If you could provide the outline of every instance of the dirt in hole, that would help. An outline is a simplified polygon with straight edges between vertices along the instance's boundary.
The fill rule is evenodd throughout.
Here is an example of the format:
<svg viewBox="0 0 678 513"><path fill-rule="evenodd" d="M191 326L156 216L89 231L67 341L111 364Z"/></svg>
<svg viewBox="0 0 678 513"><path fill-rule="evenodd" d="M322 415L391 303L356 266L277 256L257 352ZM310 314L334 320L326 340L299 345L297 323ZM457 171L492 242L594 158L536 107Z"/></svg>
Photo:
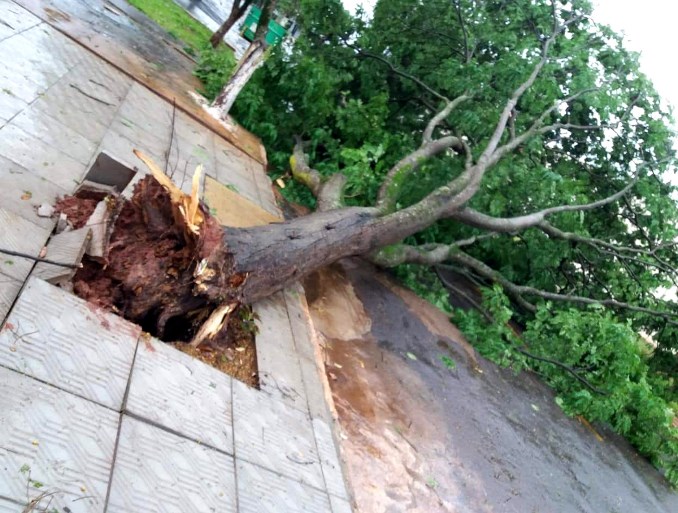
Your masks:
<svg viewBox="0 0 678 513"><path fill-rule="evenodd" d="M255 315L249 305L239 305L230 315L225 326L210 340L205 341L197 348L189 345L195 334L217 305L207 303L203 298L192 296L191 289L193 272L196 265L196 248L186 241L181 231L174 226L172 217L166 215L167 208L157 183L146 180L140 186L151 193L142 199L123 200L111 235L105 262L84 257L82 265L72 280L74 293L85 300L115 313L138 325L147 333L253 387L259 387L255 339L256 330ZM57 204L57 211L65 213L75 228L84 225L96 206L104 197L93 196L90 191L80 195L64 197ZM163 297L161 308L151 307L158 297ZM157 205L149 206L148 196L153 200L157 198Z"/></svg>

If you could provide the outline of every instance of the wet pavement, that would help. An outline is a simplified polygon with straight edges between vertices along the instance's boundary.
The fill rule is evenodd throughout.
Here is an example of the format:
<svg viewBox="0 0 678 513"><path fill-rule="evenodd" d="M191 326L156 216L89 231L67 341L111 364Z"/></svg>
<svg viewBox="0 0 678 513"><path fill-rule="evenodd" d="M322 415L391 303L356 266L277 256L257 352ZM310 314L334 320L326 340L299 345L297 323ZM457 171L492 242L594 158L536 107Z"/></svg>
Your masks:
<svg viewBox="0 0 678 513"><path fill-rule="evenodd" d="M315 327L324 334L326 368L342 430L341 445L358 510L367 513L397 512L606 513L646 512L669 513L678 511L678 497L659 473L621 438L603 427L592 428L564 415L554 402L554 394L531 374L516 375L478 357L443 313L369 268L366 264L348 261L344 268L333 267L306 281L305 286ZM349 307L337 317L327 306L345 303ZM446 367L440 358L446 356L456 362L453 369Z"/></svg>
<svg viewBox="0 0 678 513"><path fill-rule="evenodd" d="M247 153L260 162L266 163L265 150L257 138L230 119L226 124L217 123L190 95L201 88L201 84L192 74L195 64L194 58L186 53L181 44L124 0L16 0L17 4L21 5L38 18L97 54L120 71L150 88L169 102L174 102L189 115Z"/></svg>

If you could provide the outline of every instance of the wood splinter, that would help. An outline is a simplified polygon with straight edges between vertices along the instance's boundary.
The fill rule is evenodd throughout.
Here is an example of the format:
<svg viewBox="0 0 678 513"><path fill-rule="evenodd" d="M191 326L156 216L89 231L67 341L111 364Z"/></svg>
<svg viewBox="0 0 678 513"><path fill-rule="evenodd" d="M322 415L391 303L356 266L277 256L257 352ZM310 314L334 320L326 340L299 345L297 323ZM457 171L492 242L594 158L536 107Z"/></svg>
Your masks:
<svg viewBox="0 0 678 513"><path fill-rule="evenodd" d="M238 304L239 303L225 303L216 308L202 325L190 343L190 346L196 348L198 347L207 340L211 340L227 323L231 313L234 311Z"/></svg>

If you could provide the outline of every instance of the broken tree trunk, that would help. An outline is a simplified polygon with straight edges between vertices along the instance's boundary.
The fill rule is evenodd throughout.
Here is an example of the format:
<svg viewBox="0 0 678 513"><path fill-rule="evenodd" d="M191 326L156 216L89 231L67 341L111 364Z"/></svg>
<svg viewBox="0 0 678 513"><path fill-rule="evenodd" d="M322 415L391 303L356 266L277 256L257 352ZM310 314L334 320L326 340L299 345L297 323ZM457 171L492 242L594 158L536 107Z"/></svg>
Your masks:
<svg viewBox="0 0 678 513"><path fill-rule="evenodd" d="M162 338L170 328L189 323L202 339L193 341L197 345L215 330L208 327L198 330L207 320L212 327L220 325L233 308L225 306L241 302L250 303L267 296L310 273L346 256L364 254L397 241L425 227L430 221L424 216L400 212L380 217L376 209L353 207L320 212L287 222L247 228L222 227L197 200L197 177L191 195L184 195L148 158L138 154L154 173L137 183L132 199L124 204L116 221L108 249L106 265L91 264L80 271L73 281L76 292L82 297L119 311L122 315Z"/></svg>

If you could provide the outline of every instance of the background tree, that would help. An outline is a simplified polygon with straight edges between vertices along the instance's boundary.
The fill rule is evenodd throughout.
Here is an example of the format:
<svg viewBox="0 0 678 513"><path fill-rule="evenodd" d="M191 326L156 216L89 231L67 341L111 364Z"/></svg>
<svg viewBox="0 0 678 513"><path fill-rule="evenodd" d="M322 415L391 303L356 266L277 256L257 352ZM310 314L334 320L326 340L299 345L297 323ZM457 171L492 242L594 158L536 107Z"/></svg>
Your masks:
<svg viewBox="0 0 678 513"><path fill-rule="evenodd" d="M264 63L265 55L268 44L266 40L269 22L276 8L277 0L263 0L261 4L261 14L254 34L254 38L221 91L210 105L210 112L219 119L225 119L237 97L255 72Z"/></svg>
<svg viewBox="0 0 678 513"><path fill-rule="evenodd" d="M210 43L213 48L217 48L218 45L222 43L224 37L238 20L242 18L247 10L253 2L253 0L233 0L228 17L214 33L210 39Z"/></svg>

